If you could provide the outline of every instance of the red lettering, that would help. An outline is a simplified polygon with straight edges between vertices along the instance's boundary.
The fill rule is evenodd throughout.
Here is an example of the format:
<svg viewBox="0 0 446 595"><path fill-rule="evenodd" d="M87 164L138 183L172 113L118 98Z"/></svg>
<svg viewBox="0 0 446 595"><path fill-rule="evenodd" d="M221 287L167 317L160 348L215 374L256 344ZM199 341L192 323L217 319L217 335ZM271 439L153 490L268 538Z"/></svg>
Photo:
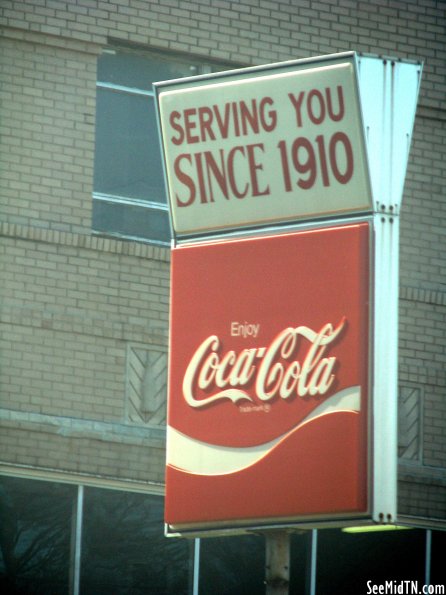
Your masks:
<svg viewBox="0 0 446 595"><path fill-rule="evenodd" d="M259 170L263 170L263 164L257 162L254 154L256 149L260 149L264 153L264 147L263 143L253 144L247 145L248 159L250 175L252 186L252 196L263 196L269 194L270 190L268 185L264 190L260 190L258 185L257 172Z"/></svg>
<svg viewBox="0 0 446 595"><path fill-rule="evenodd" d="M199 107L198 112L201 142L205 142L207 139L207 135L210 140L215 140L215 135L212 129L213 115L213 111L208 107Z"/></svg>
<svg viewBox="0 0 446 595"><path fill-rule="evenodd" d="M248 122L252 132L256 133L256 135L259 131L259 126L256 101L255 99L251 101L251 112L249 109L248 105L243 101L240 102L240 112L242 127L243 134L246 135L248 134Z"/></svg>
<svg viewBox="0 0 446 595"><path fill-rule="evenodd" d="M296 184L304 190L311 188L315 183L317 174L317 166L314 151L312 145L308 139L304 137L299 137L293 142L292 149L292 159L295 170L302 176L307 176L306 178L300 177Z"/></svg>
<svg viewBox="0 0 446 595"><path fill-rule="evenodd" d="M177 179L189 189L189 197L185 200L180 198L176 192L175 196L176 202L179 207L186 207L190 205L194 202L196 194L195 185L191 177L181 170L180 162L184 159L192 163L191 155L182 153L175 159L174 166L174 171Z"/></svg>
<svg viewBox="0 0 446 595"><path fill-rule="evenodd" d="M354 167L354 160L352 147L348 136L342 132L336 132L330 140L329 151L330 162L333 173L337 181L342 184L349 182L353 175ZM338 166L338 162L336 152L336 148L339 143L343 146L345 152L346 164L345 172L341 173Z"/></svg>
<svg viewBox="0 0 446 595"><path fill-rule="evenodd" d="M200 200L202 204L207 202L206 190L203 170L202 161L202 153L195 153L195 161L197 170L199 187L200 193Z"/></svg>
<svg viewBox="0 0 446 595"><path fill-rule="evenodd" d="M312 122L317 125L321 124L325 118L325 105L323 97L321 92L316 89L314 89L309 92L307 99L307 109L309 117ZM315 103L314 98L317 98Z"/></svg>
<svg viewBox="0 0 446 595"><path fill-rule="evenodd" d="M260 133L261 128L267 132L274 130L277 124L277 112L271 107L275 103L271 97L263 97L260 101L253 99L249 102L242 100L238 101L226 102L221 106L214 104L210 107L206 106L185 109L181 112L174 110L169 114L169 122L175 134L170 137L174 145L180 145L184 142L191 144L217 140L217 138L226 139L231 135L237 137Z"/></svg>
<svg viewBox="0 0 446 595"><path fill-rule="evenodd" d="M212 179L215 179L221 191L226 199L228 199L228 192L225 169L224 150L220 149L219 153L220 157L220 168L210 151L205 151L204 154L208 183L210 191L210 200L214 203L214 197Z"/></svg>
<svg viewBox="0 0 446 595"><path fill-rule="evenodd" d="M312 188L317 181L319 171L321 176L323 186L328 187L332 184L331 173L339 184L347 184L352 178L354 171L354 159L352 145L347 135L342 132L336 132L327 140L328 148L328 157L324 135L315 136L316 151L310 139L303 137L299 137L294 140L290 148L291 160L288 155L288 147L285 140L281 140L277 145L278 150L279 148L285 192L289 192L293 189L290 162L299 176L296 182L297 186L305 190Z"/></svg>
<svg viewBox="0 0 446 595"><path fill-rule="evenodd" d="M292 93L288 93L289 98L295 110L296 122L297 127L303 127L305 114L314 125L320 125L325 119L327 112L330 119L335 122L342 120L345 114L345 110L342 86L338 85L336 88L337 92L337 108L336 113L333 105L332 90L328 87L325 88L325 96L319 89L313 89L309 91L307 95L305 91L301 91L297 97ZM306 105L306 114L302 109L303 105ZM305 95L306 95L306 100L304 104Z"/></svg>
<svg viewBox="0 0 446 595"><path fill-rule="evenodd" d="M326 96L327 106L329 117L334 121L339 121L343 119L345 112L343 95L342 86L338 85L337 87L338 99L338 113L335 115L332 104L331 92L330 88L325 88Z"/></svg>
<svg viewBox="0 0 446 595"><path fill-rule="evenodd" d="M196 115L197 111L195 108L185 109L183 113L184 115L184 119L186 135L187 142L191 144L198 142L200 140L198 135L192 135L192 130L196 129L197 123L192 118Z"/></svg>
<svg viewBox="0 0 446 595"><path fill-rule="evenodd" d="M230 115L230 110L231 104L226 102L225 106L223 119L219 109L217 105L213 105L213 108L221 136L225 140L228 136L229 131Z"/></svg>
<svg viewBox="0 0 446 595"><path fill-rule="evenodd" d="M292 190L292 186L290 172L287 155L287 148L285 140L281 140L277 145L280 151L282 170L284 181L285 191L289 192Z"/></svg>
<svg viewBox="0 0 446 595"><path fill-rule="evenodd" d="M266 132L271 132L276 128L277 122L277 112L273 109L266 113L265 106L268 105L272 106L275 103L271 97L263 97L260 103L260 119L262 127Z"/></svg>
<svg viewBox="0 0 446 595"><path fill-rule="evenodd" d="M239 199L244 198L247 194L250 187L247 182L243 190L239 190L236 181L234 173L234 159L237 152L238 152L245 156L245 150L243 146L236 146L229 151L228 158L228 177L231 190L235 197Z"/></svg>
<svg viewBox="0 0 446 595"><path fill-rule="evenodd" d="M292 103L295 110L296 120L297 127L302 127L303 122L302 121L302 112L301 114L302 103L304 98L305 92L301 91L298 96L299 97L294 96L292 93L288 93L288 95Z"/></svg>
<svg viewBox="0 0 446 595"><path fill-rule="evenodd" d="M185 207L193 205L198 193L201 204L212 203L221 198L228 200L232 198L242 199L249 195L253 197L266 195L270 193L270 186L263 184L258 174L264 169L259 155L264 152L264 145L260 143L243 146L239 145L232 148L228 151L222 150L197 152L192 154L182 153L176 157L173 167L174 173L179 183L189 190L188 194L183 195L180 191L175 193L175 199L178 206Z"/></svg>
<svg viewBox="0 0 446 595"><path fill-rule="evenodd" d="M176 121L180 119L182 115L177 111L172 111L169 117L169 121L172 128L177 132L179 136L177 138L174 136L171 137L171 141L176 145L181 145L184 140L184 130Z"/></svg>
<svg viewBox="0 0 446 595"><path fill-rule="evenodd" d="M328 172L326 154L325 147L325 143L323 135L318 135L315 140L318 146L318 152L320 167L321 172L322 176L323 185L326 187L330 185L329 175Z"/></svg>

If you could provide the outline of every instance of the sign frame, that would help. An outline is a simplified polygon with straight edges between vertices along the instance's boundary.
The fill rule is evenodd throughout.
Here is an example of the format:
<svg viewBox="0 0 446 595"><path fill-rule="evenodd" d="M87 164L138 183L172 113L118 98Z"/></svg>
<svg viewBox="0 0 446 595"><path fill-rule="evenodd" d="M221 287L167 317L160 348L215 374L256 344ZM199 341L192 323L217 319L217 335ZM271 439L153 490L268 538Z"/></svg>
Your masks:
<svg viewBox="0 0 446 595"><path fill-rule="evenodd" d="M353 215L363 216L373 211L372 187L369 173L359 86L358 57L355 52L344 52L337 54L308 58L201 75L159 82L153 84L156 101L157 118L163 156L162 162L168 197L171 231L175 242L196 240L232 230L236 233L274 225L280 226L294 223L298 220L305 221L342 217ZM232 147L240 151L232 154L233 162L249 161L250 171L262 176L265 163L273 156L276 167L269 176L265 173L266 187L261 188L261 181L244 180L242 185L246 188L258 183L257 193L254 203L252 197L238 200L231 194L228 201L220 196L210 205L211 198L201 194L201 201L208 201L204 209L198 210L198 187L204 188L204 178L195 172L195 165L191 166L193 155L197 161L197 153L183 153L189 151L200 149L199 156L212 151L202 151L207 147L213 149L216 140L209 142L209 128L207 142L202 143L195 133L198 120L190 123L194 128L182 139L172 136L169 140L167 115L163 115L163 101L178 99L182 105L187 97L200 97L200 93L205 89L212 89L216 95L226 90L229 84L230 100L242 84L248 89L253 85L260 85L261 81L270 79L271 86L276 86L276 78L285 84L288 77L296 77L297 83L308 79L307 88L311 88L310 82L314 76L326 76L330 69L348 68L345 74L351 85L351 102L354 113L353 123L351 127L357 137L354 142L355 163L358 168L355 178L361 186L361 192L353 191L351 201L340 208L332 206L337 201L333 198L329 207L316 209L307 207L300 213L302 199L313 205L314 201L311 197L317 195L317 184L322 184L320 177L324 179L322 188L329 186L329 168L323 163L329 161L328 152L335 156L335 146L337 154L343 152L343 137L337 137L333 146L320 148L325 141L319 133L319 142L313 147L305 137L297 137L303 143L295 151L290 138L283 140L280 149L282 174L288 178L282 182L288 187L281 195L287 202L282 200L277 208L271 196L261 196L262 191L269 190L269 180L273 178L279 183L278 168L279 160L277 146L274 155L272 148L267 148L270 152L262 155L263 148L259 148L260 143L249 145L253 148L251 153L242 155L244 138L240 140L240 146ZM302 191L295 183L293 168L294 159L298 151L304 168L303 178L307 182L313 171L309 171L309 166L314 164L314 172L316 176L316 185L308 190ZM178 188L178 178L173 173L175 163L170 155L175 149L179 166L175 173L183 179L182 189L194 187L194 204L186 205L187 199L192 199L192 191L182 202L177 194L174 200L174 177ZM338 197L345 193L345 185L336 182L331 174L331 182ZM211 212L210 206L214 209L215 213L208 216L206 222L197 224L197 212ZM320 127L312 124L309 130L316 135L323 128L327 128L324 121ZM206 164L208 177L210 167L217 167L211 154L212 162ZM188 215L188 221L183 222L185 211L191 211L191 207L196 209ZM228 140L224 148L219 150L221 156L224 151L228 152ZM252 138L259 140L268 136L264 133ZM179 120L175 120L173 124L179 134ZM204 167L200 156L200 163L195 164L200 171ZM261 205L266 205L265 213L259 214ZM225 167L222 158L221 168L228 167L230 153ZM233 210L241 213L232 219ZM178 143L181 139L180 148L175 148L173 143ZM310 93L314 91L314 97L319 97L317 90L313 89ZM195 173L185 171L192 166ZM213 116L208 114L203 114L203 119ZM216 211L216 206L227 210ZM197 120L197 113L190 115ZM345 172L346 165L342 165L341 169ZM304 133L309 126L301 128ZM189 138L193 143L183 142ZM333 70L333 77L339 74ZM230 117L229 109L225 116ZM183 110L183 116L189 110ZM211 184L209 176L206 181ZM361 194L365 195L361 198L357 198ZM308 192L314 192L308 197ZM178 156L180 150L184 152Z"/></svg>
<svg viewBox="0 0 446 595"><path fill-rule="evenodd" d="M301 231L316 231L328 229L334 227L346 227L366 222L369 226L369 296L370 300L369 313L368 376L368 453L367 457L368 479L367 510L361 513L311 516L311 515L289 518L269 519L253 523L249 521L229 523L204 523L193 526L173 527L166 523L165 532L167 536L184 536L191 537L195 536L239 534L254 530L263 531L267 529L280 529L293 527L302 529L320 527L344 527L349 525L368 524L375 522L383 522L381 515L382 505L379 494L382 490L382 486L375 486L374 478L377 466L381 469L386 469L385 461L377 462L373 453L376 443L383 440L388 444L386 436L379 431L379 425L374 418L376 411L383 410L383 405L375 402L373 386L376 371L374 365L375 354L374 337L375 305L376 292L374 283L375 277L374 267L376 252L375 231L376 219L372 216L357 218L345 218L335 222L331 221L307 223L305 225L291 226L281 230L275 237ZM241 239L260 239L263 235L270 237L272 231L264 230L260 236L251 234L243 235ZM223 238L211 239L192 246L220 243L226 243ZM387 507L384 516L384 522L389 522L389 513L393 518L394 511L389 512ZM391 477L388 472L383 480L389 488ZM393 498L396 488L396 477L390 486L394 485ZM190 246L190 244L179 244L178 248ZM384 455L388 459L388 452Z"/></svg>

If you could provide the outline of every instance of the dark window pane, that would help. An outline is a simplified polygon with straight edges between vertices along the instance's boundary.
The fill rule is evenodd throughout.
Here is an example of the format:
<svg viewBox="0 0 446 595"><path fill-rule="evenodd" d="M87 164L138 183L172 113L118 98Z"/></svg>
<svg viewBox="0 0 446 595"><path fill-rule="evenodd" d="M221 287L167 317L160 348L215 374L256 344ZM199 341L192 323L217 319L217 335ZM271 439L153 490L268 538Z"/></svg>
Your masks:
<svg viewBox="0 0 446 595"><path fill-rule="evenodd" d="M50 595L62 595L69 592L69 580L71 541L71 526L77 488L67 485L5 477L0 477L0 593L5 594Z"/></svg>
<svg viewBox="0 0 446 595"><path fill-rule="evenodd" d="M148 595L188 594L189 568L189 547L187 542L183 540L165 538L163 532L163 501L162 497L97 489L85 489L81 571L81 595Z"/></svg>
<svg viewBox="0 0 446 595"><path fill-rule="evenodd" d="M166 203L160 151L153 98L145 96L137 96L98 88L97 93L96 141L94 192L135 199Z"/></svg>
<svg viewBox="0 0 446 595"><path fill-rule="evenodd" d="M302 593L309 592L310 578L311 552L311 543L312 535L311 531L304 531L290 534L290 593Z"/></svg>
<svg viewBox="0 0 446 595"><path fill-rule="evenodd" d="M345 595L356 595L360 593L366 593L368 589L367 581L371 581L373 585L383 585L388 581L413 581L418 580L420 585L424 584L425 570L425 531L418 530L389 531L366 533L350 534L337 530L320 530L318 534L317 593L341 593Z"/></svg>
<svg viewBox="0 0 446 595"><path fill-rule="evenodd" d="M446 580L445 555L446 549L446 531L432 531L431 558L431 585L444 584Z"/></svg>
<svg viewBox="0 0 446 595"><path fill-rule="evenodd" d="M265 556L265 542L263 536L242 535L237 537L205 538L201 540L200 567L200 595L231 595L238 593L247 595L265 592L264 578Z"/></svg>
<svg viewBox="0 0 446 595"><path fill-rule="evenodd" d="M93 230L106 234L119 235L127 237L143 238L158 242L169 242L170 234L168 215L167 210L155 209L123 203L112 202L96 199L93 203Z"/></svg>
<svg viewBox="0 0 446 595"><path fill-rule="evenodd" d="M197 67L191 63L164 59L160 56L153 55L153 59L133 53L118 52L115 54L109 53L105 53L99 58L98 65L98 81L124 86L146 90L152 90L152 83L155 82L188 76L197 75Z"/></svg>

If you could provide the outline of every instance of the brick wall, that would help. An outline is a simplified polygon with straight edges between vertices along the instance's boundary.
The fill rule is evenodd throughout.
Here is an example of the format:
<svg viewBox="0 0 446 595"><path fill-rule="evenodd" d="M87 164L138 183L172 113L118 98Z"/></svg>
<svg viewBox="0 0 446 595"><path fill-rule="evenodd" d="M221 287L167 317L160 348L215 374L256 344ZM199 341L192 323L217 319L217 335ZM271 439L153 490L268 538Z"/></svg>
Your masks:
<svg viewBox="0 0 446 595"><path fill-rule="evenodd" d="M46 36L36 36L34 42L0 38L2 57L1 84L2 116L0 134L0 148L2 155L2 175L0 179L1 209L4 220L14 223L71 231L87 231L91 225L91 202L94 144L94 111L95 101L96 55L67 49L46 45Z"/></svg>
<svg viewBox="0 0 446 595"><path fill-rule="evenodd" d="M184 2L177 0L118 0L114 1L82 0L75 2L60 0L25 0L20 2L4 0L2 4L2 24L16 31L9 33L21 38L25 32L33 32L71 40L103 45L111 38L210 57L250 64L257 64L353 49L359 51L397 55L401 57L417 59L423 57L427 62L427 72L424 84L424 92L432 107L444 107L444 29L445 3L437 0L373 0L369 2L356 2L352 0L338 0L315 2L308 0L243 0L237 3L226 0L205 0Z"/></svg>
<svg viewBox="0 0 446 595"><path fill-rule="evenodd" d="M89 233L91 221L92 159L94 142L96 56L110 41L129 42L246 64L256 64L350 50L369 52L425 61L420 103L423 108L431 108L428 118L444 117L446 90L444 67L446 54L444 41L445 3L432 0L397 2L378 1L357 3L349 0L330 2L252 0L235 4L227 1L179 2L163 2L131 0L115 2L87 0L74 3L60 0L18 2L5 0L0 8L0 38L2 46L2 115L0 148L8 165L6 175L1 177L2 215L12 222ZM423 132L424 120L417 127L418 137L428 137L427 146L441 146L441 130ZM424 168L422 159L416 169Z"/></svg>
<svg viewBox="0 0 446 595"><path fill-rule="evenodd" d="M423 411L418 430L419 456L400 464L400 505L403 513L446 517L446 399L445 395L446 325L446 202L444 197L446 113L445 40L446 2L431 0L374 0L370 2L289 0L112 1L88 0L3 0L0 5L0 391L0 448L2 464L36 468L43 474L53 471L149 484L163 481L163 430L161 422L137 422L128 414L128 354L167 350L169 249L91 236L97 56L109 44L132 44L242 65L258 64L354 49L355 50L426 61L401 217L400 382L418 388Z"/></svg>
<svg viewBox="0 0 446 595"><path fill-rule="evenodd" d="M0 368L2 396L0 420L2 462L120 479L159 482L163 480L164 432L142 432L127 416L126 368L127 347L134 344L165 350L167 342L169 279L168 249L77 234L3 224L1 228L2 297L0 347L1 357Z"/></svg>
<svg viewBox="0 0 446 595"><path fill-rule="evenodd" d="M444 160L446 125L446 111L428 108L423 94L417 118L406 181L401 220L399 371L400 383L408 382L422 392L422 404L419 429L420 457L411 463L404 460L400 462L399 506L401 511L410 515L433 516L446 519L446 483L445 479L446 459L446 299L445 252L446 204L444 190L445 169ZM429 79L423 81L424 88L440 88L445 79L438 76L436 85L430 85Z"/></svg>

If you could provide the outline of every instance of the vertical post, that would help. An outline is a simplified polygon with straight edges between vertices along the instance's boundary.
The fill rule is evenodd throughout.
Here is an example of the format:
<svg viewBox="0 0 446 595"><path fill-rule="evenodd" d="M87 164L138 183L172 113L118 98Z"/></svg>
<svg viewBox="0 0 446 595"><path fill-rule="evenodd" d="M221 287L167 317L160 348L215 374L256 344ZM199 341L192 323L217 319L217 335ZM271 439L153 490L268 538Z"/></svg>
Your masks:
<svg viewBox="0 0 446 595"><path fill-rule="evenodd" d="M316 595L317 553L317 549L318 529L312 529L306 532L306 564L305 587L304 591L306 595Z"/></svg>
<svg viewBox="0 0 446 595"><path fill-rule="evenodd" d="M311 531L311 547L310 570L310 588L309 595L316 595L316 582L317 560L317 546L318 532L316 528Z"/></svg>
<svg viewBox="0 0 446 595"><path fill-rule="evenodd" d="M70 595L79 595L80 591L80 576L81 554L82 525L83 517L84 493L84 486L78 485L77 496L75 506L73 511L72 534L72 545L70 571Z"/></svg>
<svg viewBox="0 0 446 595"><path fill-rule="evenodd" d="M193 558L194 562L193 575L193 595L199 595L199 581L200 559L200 550L201 542L199 537L194 540L194 554Z"/></svg>
<svg viewBox="0 0 446 595"><path fill-rule="evenodd" d="M374 314L375 336L374 342L373 401L373 442L374 446L373 461L373 519L379 523L394 523L396 518L397 500L397 442L398 330L399 236L399 215L394 209L386 211L384 206L382 212L374 216L375 250L375 277Z"/></svg>
<svg viewBox="0 0 446 595"><path fill-rule="evenodd" d="M265 532L266 560L265 578L266 590L266 595L288 595L289 591L290 561L290 543L289 534L286 530L278 531Z"/></svg>
<svg viewBox="0 0 446 595"><path fill-rule="evenodd" d="M425 582L426 587L431 585L431 566L432 544L432 530L426 530L426 541L425 564Z"/></svg>

